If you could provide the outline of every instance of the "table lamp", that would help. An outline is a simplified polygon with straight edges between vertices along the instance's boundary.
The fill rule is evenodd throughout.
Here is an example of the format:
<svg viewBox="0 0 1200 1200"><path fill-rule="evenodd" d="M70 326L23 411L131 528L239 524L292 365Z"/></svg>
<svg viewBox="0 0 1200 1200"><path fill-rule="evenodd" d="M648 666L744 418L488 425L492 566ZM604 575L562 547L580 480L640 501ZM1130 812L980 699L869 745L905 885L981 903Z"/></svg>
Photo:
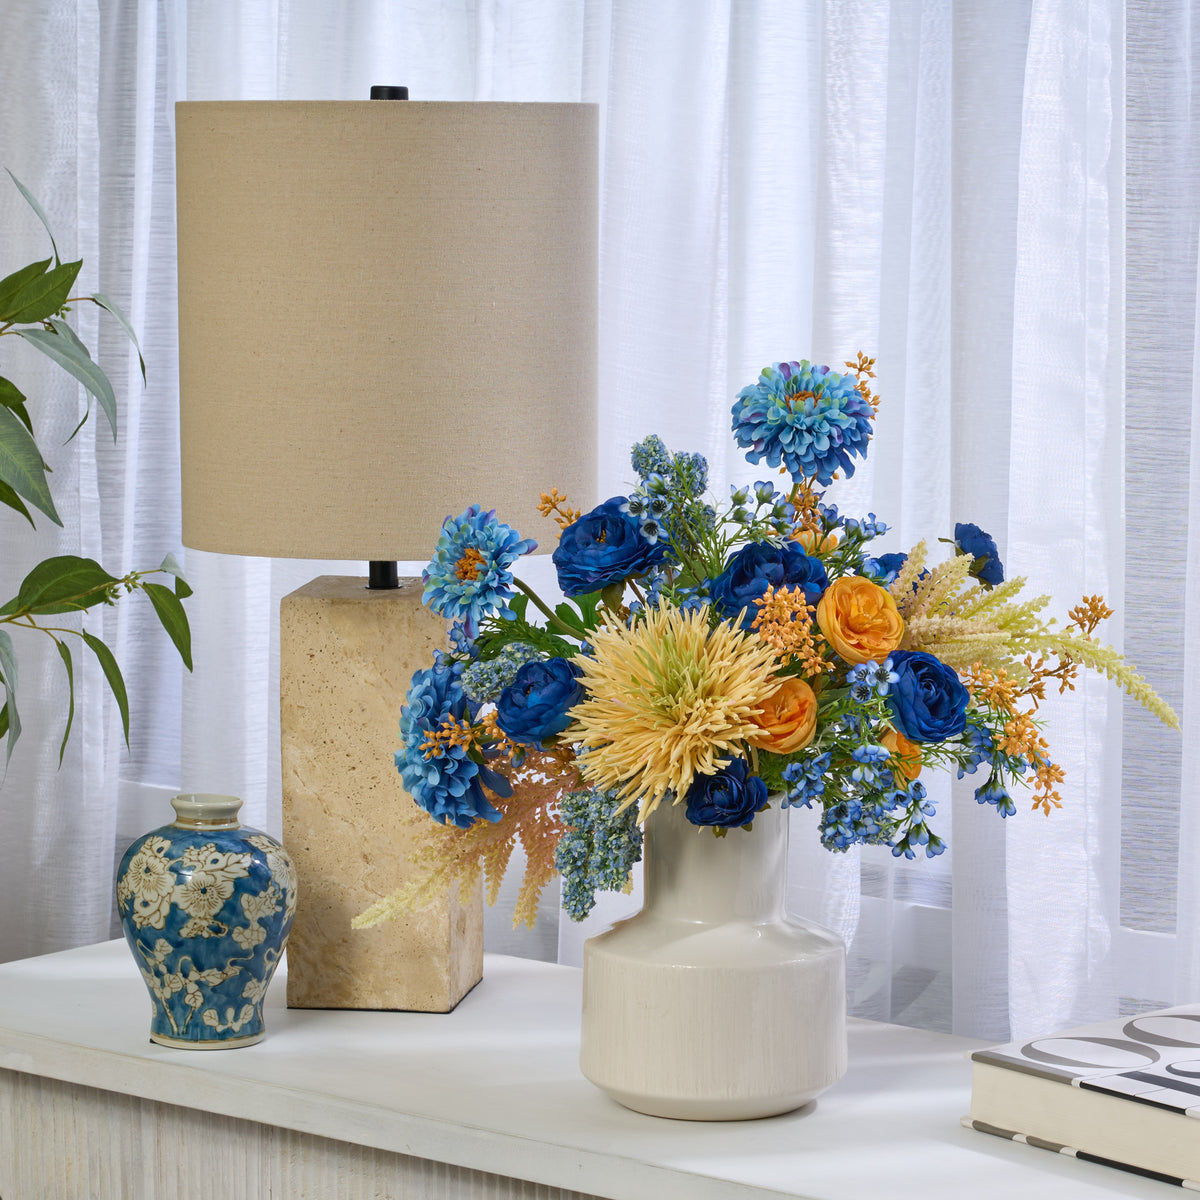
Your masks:
<svg viewBox="0 0 1200 1200"><path fill-rule="evenodd" d="M558 529L535 509L541 492L555 485L585 511L595 503L595 455L598 119L594 104L364 102L185 102L176 108L183 543L192 548L240 555L368 560L371 580L324 576L283 598L279 620L284 843L299 870L299 906L288 949L288 1003L291 1007L451 1010L482 974L482 901L460 906L457 885L425 911L371 930L350 931L350 918L406 881L414 867L402 815L413 808L393 764L399 715L411 677L446 641L446 623L421 605L421 579L397 580L395 562L431 559L442 522L476 502L550 550Z"/></svg>

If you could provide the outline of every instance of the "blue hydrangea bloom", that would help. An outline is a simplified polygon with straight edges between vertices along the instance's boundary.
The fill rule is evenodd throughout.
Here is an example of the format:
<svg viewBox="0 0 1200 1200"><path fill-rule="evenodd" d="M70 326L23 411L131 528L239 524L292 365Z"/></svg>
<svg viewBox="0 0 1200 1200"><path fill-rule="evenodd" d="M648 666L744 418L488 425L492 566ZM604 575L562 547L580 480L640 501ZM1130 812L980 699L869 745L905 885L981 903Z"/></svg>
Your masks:
<svg viewBox="0 0 1200 1200"><path fill-rule="evenodd" d="M520 667L541 657L541 652L526 643L511 643L504 646L495 657L484 661L475 661L465 667L461 679L463 689L468 701L478 706L495 702L503 690L513 682Z"/></svg>
<svg viewBox="0 0 1200 1200"><path fill-rule="evenodd" d="M732 408L733 430L738 445L747 449L746 459L754 465L765 459L771 467L785 466L793 480L814 479L823 486L829 485L839 468L847 476L854 474L854 457L865 457L870 436L873 409L857 388L856 379L804 361L777 363L761 372L758 382L741 390Z"/></svg>
<svg viewBox="0 0 1200 1200"><path fill-rule="evenodd" d="M517 531L495 519L495 510L485 512L480 505L472 505L457 517L448 517L443 525L433 559L423 571L423 602L433 610L448 619L461 622L468 638L476 637L480 620L494 613L511 616L506 602L514 596L512 572L507 568L520 556L531 552L538 545L531 539L522 539Z"/></svg>
<svg viewBox="0 0 1200 1200"><path fill-rule="evenodd" d="M643 481L653 474L665 475L669 471L671 463L671 455L661 438L656 435L651 435L631 448L631 465Z"/></svg>
<svg viewBox="0 0 1200 1200"><path fill-rule="evenodd" d="M572 920L582 921L594 907L596 890L617 891L622 889L634 864L642 858L642 831L636 820L636 806L615 817L616 801L607 793L591 790L566 793L561 799L561 816L566 829L556 849L555 865L562 877L562 905Z"/></svg>
<svg viewBox="0 0 1200 1200"><path fill-rule="evenodd" d="M461 686L462 664L439 660L429 669L420 669L414 674L400 718L401 749L395 753L395 762L405 787L416 803L440 823L452 823L465 829L479 819L498 821L502 815L485 797L481 785L485 784L495 795L511 796L511 786L503 776L473 761L461 747L442 748L437 754L427 758L422 746L427 735L442 726L448 718L461 719L467 710L467 702Z"/></svg>

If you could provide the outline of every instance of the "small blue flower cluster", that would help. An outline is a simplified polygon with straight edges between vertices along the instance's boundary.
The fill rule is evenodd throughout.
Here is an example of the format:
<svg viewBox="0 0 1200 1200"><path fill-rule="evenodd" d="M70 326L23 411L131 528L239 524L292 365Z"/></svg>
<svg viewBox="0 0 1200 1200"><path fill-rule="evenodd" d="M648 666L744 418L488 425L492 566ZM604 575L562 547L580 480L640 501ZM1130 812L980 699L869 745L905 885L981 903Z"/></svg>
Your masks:
<svg viewBox="0 0 1200 1200"><path fill-rule="evenodd" d="M788 763L783 770L782 778L789 785L781 802L781 807L811 807L813 801L822 804L825 790L825 775L831 763L831 754L827 751L813 757L794 760Z"/></svg>
<svg viewBox="0 0 1200 1200"><path fill-rule="evenodd" d="M899 826L902 832L890 842L893 856L914 859L919 847L923 847L927 858L932 858L942 853L946 847L945 842L930 830L925 818L936 815L934 805L927 799L926 788L918 781L912 781L906 791L897 792L894 798L896 806L904 805L908 809Z"/></svg>
<svg viewBox="0 0 1200 1200"><path fill-rule="evenodd" d="M539 651L526 643L509 643L496 656L486 661L476 661L465 667L461 680L464 693L469 701L477 706L495 702L503 690L513 682L521 666L540 657Z"/></svg>
<svg viewBox="0 0 1200 1200"><path fill-rule="evenodd" d="M642 858L642 831L636 820L636 808L632 807L619 815L612 815L616 804L612 796L595 790L567 792L561 799L561 816L566 829L557 846L555 864L562 877L562 905L572 920L580 921L586 917L596 903L596 890L619 891L623 889L633 865Z"/></svg>
<svg viewBox="0 0 1200 1200"><path fill-rule="evenodd" d="M672 453L657 435L652 435L632 447L631 464L642 482L621 506L621 511L637 520L642 537L652 546L662 537L669 539L672 512L685 525L710 525L715 522L715 512L701 501L708 484L708 461L699 453Z"/></svg>
<svg viewBox="0 0 1200 1200"><path fill-rule="evenodd" d="M976 801L980 804L990 803L995 806L1000 816L1004 818L1015 814L1016 808L1009 794L997 777L994 775L989 777L988 781L975 792Z"/></svg>
<svg viewBox="0 0 1200 1200"><path fill-rule="evenodd" d="M881 791L865 791L845 798L841 802L826 807L819 822L819 833L824 848L842 853L855 844L887 844L886 829L890 812L896 806L892 793Z"/></svg>
<svg viewBox="0 0 1200 1200"><path fill-rule="evenodd" d="M961 779L968 774L974 774L980 764L991 760L994 746L994 741L989 731L973 720L968 720L964 729L962 741L963 749L963 756L958 765L957 778Z"/></svg>
<svg viewBox="0 0 1200 1200"><path fill-rule="evenodd" d="M858 704L866 704L875 696L882 698L887 696L891 685L899 681L899 674L893 670L893 663L890 656L881 663L872 660L850 667L846 677L851 696Z"/></svg>
<svg viewBox="0 0 1200 1200"><path fill-rule="evenodd" d="M864 541L873 539L887 533L889 528L884 522L878 520L874 513L868 513L867 518L861 519L848 518L841 522L842 528L846 533L855 535Z"/></svg>

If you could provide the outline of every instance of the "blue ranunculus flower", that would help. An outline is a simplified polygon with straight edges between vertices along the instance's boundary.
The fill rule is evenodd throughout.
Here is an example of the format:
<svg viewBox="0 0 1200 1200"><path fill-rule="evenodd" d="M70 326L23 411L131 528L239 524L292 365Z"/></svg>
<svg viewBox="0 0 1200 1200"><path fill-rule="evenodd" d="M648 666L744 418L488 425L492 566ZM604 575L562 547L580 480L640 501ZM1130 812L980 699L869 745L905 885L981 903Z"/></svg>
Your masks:
<svg viewBox="0 0 1200 1200"><path fill-rule="evenodd" d="M428 758L423 747L427 735L441 727L449 717L460 721L468 707L461 685L462 664L437 661L432 668L418 670L414 675L400 717L401 748L395 755L395 762L407 791L416 803L442 824L451 822L464 829L479 819L498 821L502 815L487 799L480 785L485 784L494 794L505 797L511 795L511 785L503 776L473 761L462 747L444 747Z"/></svg>
<svg viewBox="0 0 1200 1200"><path fill-rule="evenodd" d="M871 432L872 407L859 390L856 379L804 361L776 364L762 371L757 383L741 389L732 408L733 430L738 445L747 449L746 459L756 465L765 458L771 467L784 465L794 480L814 479L823 486L828 486L839 468L849 477L855 470L854 457L865 457Z"/></svg>
<svg viewBox="0 0 1200 1200"><path fill-rule="evenodd" d="M759 611L755 601L765 593L768 586L802 588L807 602L815 605L829 584L824 564L817 558L809 556L798 542L786 541L779 545L763 542L748 543L731 556L721 574L712 581L710 591L712 603L722 617L733 620L744 609L741 625L749 629Z"/></svg>
<svg viewBox="0 0 1200 1200"><path fill-rule="evenodd" d="M496 723L511 740L520 744L539 747L545 740L563 732L572 720L570 709L584 697L584 691L578 680L579 670L573 661L555 656L547 660L529 662L520 667L512 683L502 691L497 702Z"/></svg>
<svg viewBox="0 0 1200 1200"><path fill-rule="evenodd" d="M970 555L975 561L971 569L971 574L977 577L987 587L996 586L1004 581L1004 570L995 541L992 537L972 523L956 523L954 533L955 545L959 552Z"/></svg>
<svg viewBox="0 0 1200 1200"><path fill-rule="evenodd" d="M970 695L953 669L926 652L896 651L891 656L893 670L897 678L890 688L888 702L896 727L913 742L940 742L963 733L966 726L966 713Z"/></svg>
<svg viewBox="0 0 1200 1200"><path fill-rule="evenodd" d="M643 536L637 519L621 509L628 503L625 496L611 498L564 529L552 558L556 568L560 590L568 597L588 594L645 572L664 559L668 548L664 540L652 544Z"/></svg>
<svg viewBox="0 0 1200 1200"><path fill-rule="evenodd" d="M724 828L747 825L752 821L755 814L767 805L768 789L762 777L750 775L745 760L738 758L728 761L716 774L696 776L686 795L686 816L690 822L697 825Z"/></svg>

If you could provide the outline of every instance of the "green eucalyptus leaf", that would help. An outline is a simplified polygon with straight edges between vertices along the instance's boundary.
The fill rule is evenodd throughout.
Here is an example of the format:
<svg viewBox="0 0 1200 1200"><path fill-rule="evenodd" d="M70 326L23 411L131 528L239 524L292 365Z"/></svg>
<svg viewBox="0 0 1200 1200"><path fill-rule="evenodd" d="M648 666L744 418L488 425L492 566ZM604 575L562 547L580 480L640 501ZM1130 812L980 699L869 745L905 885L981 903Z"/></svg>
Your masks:
<svg viewBox="0 0 1200 1200"><path fill-rule="evenodd" d="M115 439L117 431L115 395L111 384L102 369L85 353L75 347L83 345L75 337L73 341L60 333L43 329L17 330L19 335L32 344L75 377L99 401L107 416Z"/></svg>
<svg viewBox="0 0 1200 1200"><path fill-rule="evenodd" d="M29 432L33 435L33 426L25 404L26 397L12 382L0 377L0 405L9 409L18 415Z"/></svg>
<svg viewBox="0 0 1200 1200"><path fill-rule="evenodd" d="M117 319L133 344L138 354L139 363L144 385L146 381L146 370L138 339L132 326L125 314L115 303L103 294L95 293L90 298L97 304L105 309Z"/></svg>
<svg viewBox="0 0 1200 1200"><path fill-rule="evenodd" d="M33 210L45 228L50 238L54 255L55 263L59 262L58 252L48 218L37 201L29 191L7 167L6 169L14 183Z"/></svg>
<svg viewBox="0 0 1200 1200"><path fill-rule="evenodd" d="M9 716L9 707L7 701L0 709L0 737L4 737L8 732L10 727ZM8 755L11 756L11 750Z"/></svg>
<svg viewBox="0 0 1200 1200"><path fill-rule="evenodd" d="M13 323L40 322L60 312L65 305L82 264L82 259L74 262L61 264L51 269L44 274L28 281L13 298L9 306L10 311L4 315L4 320Z"/></svg>
<svg viewBox="0 0 1200 1200"><path fill-rule="evenodd" d="M33 437L15 412L10 407L0 406L0 479L50 518L55 523L61 526L62 522L56 511L47 481L42 456Z"/></svg>
<svg viewBox="0 0 1200 1200"><path fill-rule="evenodd" d="M174 591L177 597L182 600L192 595L193 591L187 583L180 566L174 555L168 553L159 568L162 572L170 574L175 577Z"/></svg>
<svg viewBox="0 0 1200 1200"><path fill-rule="evenodd" d="M191 646L191 635L187 617L179 598L171 589L161 584L143 583L142 587L152 602L161 624L170 637L188 670L192 671Z"/></svg>
<svg viewBox="0 0 1200 1200"><path fill-rule="evenodd" d="M7 744L6 761L10 759L21 730L16 698L18 672L16 659L10 635L0 628L0 681L4 684L6 699L5 703Z"/></svg>
<svg viewBox="0 0 1200 1200"><path fill-rule="evenodd" d="M45 560L34 567L22 582L17 597L2 609L0 613L25 609L35 614L44 615L84 610L105 601L110 594L110 587L119 582L93 560L74 556L59 556Z"/></svg>
<svg viewBox="0 0 1200 1200"><path fill-rule="evenodd" d="M129 747L129 703L124 681L115 658L105 643L93 635L83 631L81 636L86 644L93 652L99 663L120 710L125 741Z"/></svg>
<svg viewBox="0 0 1200 1200"><path fill-rule="evenodd" d="M108 419L115 441L117 433L117 417L115 396L106 375L97 365L95 368L106 386L104 391L95 393ZM67 341L82 361L92 363L90 352L71 327L61 320L50 318L49 323L54 330Z"/></svg>
<svg viewBox="0 0 1200 1200"><path fill-rule="evenodd" d="M75 710L75 698L73 676L73 662L69 647L63 642L56 639L55 644L64 663L69 685L69 705L66 723L60 747L59 766L61 767L73 722Z"/></svg>
<svg viewBox="0 0 1200 1200"><path fill-rule="evenodd" d="M0 280L0 324L6 323L12 319L11 314L16 311L12 301L25 285L45 273L53 260L48 259L32 263Z"/></svg>
<svg viewBox="0 0 1200 1200"><path fill-rule="evenodd" d="M0 503L10 508L24 516L32 527L36 528L34 521L27 508L13 489L6 483L0 480Z"/></svg>

